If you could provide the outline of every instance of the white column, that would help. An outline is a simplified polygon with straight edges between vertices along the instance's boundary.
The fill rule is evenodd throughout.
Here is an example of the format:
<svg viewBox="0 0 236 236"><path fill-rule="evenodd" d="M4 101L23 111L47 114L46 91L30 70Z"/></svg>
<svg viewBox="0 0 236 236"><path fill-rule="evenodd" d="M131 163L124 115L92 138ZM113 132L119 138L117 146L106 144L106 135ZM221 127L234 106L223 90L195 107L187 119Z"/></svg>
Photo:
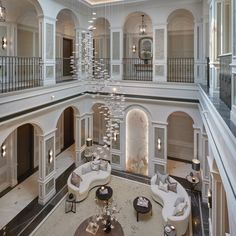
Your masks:
<svg viewBox="0 0 236 236"><path fill-rule="evenodd" d="M195 21L194 28L194 63L194 82L197 83L206 84L205 75L205 64L206 62L203 51L202 52L203 44L203 24L202 20L197 20L199 21Z"/></svg>
<svg viewBox="0 0 236 236"><path fill-rule="evenodd" d="M123 76L123 29L119 27L115 27L117 28L111 28L110 31L111 37L110 35L111 40L110 44L111 62L111 79L118 80L122 80Z"/></svg>
<svg viewBox="0 0 236 236"><path fill-rule="evenodd" d="M125 148L125 126L125 122L122 120L120 120L119 127L120 128L116 129L118 132L118 134L116 136L116 140L112 140L112 143L110 151L111 153L111 164L113 169L124 170L126 169L126 165L125 152L124 148Z"/></svg>
<svg viewBox="0 0 236 236"><path fill-rule="evenodd" d="M202 168L202 191L202 201L206 203L208 202L208 198L209 182L209 178L210 174L208 162L209 154L209 149L208 138L206 134L203 134L202 137L202 162L201 160L202 165L201 170Z"/></svg>
<svg viewBox="0 0 236 236"><path fill-rule="evenodd" d="M43 84L44 86L56 84L55 67L55 58L56 54L55 50L56 46L56 19L44 16L39 18L39 55L41 56L42 60L42 76Z"/></svg>
<svg viewBox="0 0 236 236"><path fill-rule="evenodd" d="M55 134L56 130L53 130L48 133L39 137L40 148L39 149L40 156L39 165L39 180L38 178L39 186L39 203L43 205L50 200L50 198L54 195L56 191L55 178L56 171L55 170Z"/></svg>
<svg viewBox="0 0 236 236"><path fill-rule="evenodd" d="M82 164L83 163L84 153L86 146L86 139L89 138L93 138L93 117L92 113L87 113L80 116L78 115L74 116L76 117L76 122L75 120L76 126L76 132L75 136L76 138L75 142L76 158L76 166L78 166Z"/></svg>
<svg viewBox="0 0 236 236"><path fill-rule="evenodd" d="M153 176L157 171L164 174L167 170L167 127L168 123L154 122L152 124L151 130L152 128L151 137L149 143L150 156L149 161L149 176Z"/></svg>
<svg viewBox="0 0 236 236"><path fill-rule="evenodd" d="M232 18L233 21L231 30L232 32L232 64L231 62L232 70L232 91L232 101L231 114L231 118L232 122L236 125L236 2L235 0L231 2L233 2L232 13L233 17Z"/></svg>
<svg viewBox="0 0 236 236"><path fill-rule="evenodd" d="M219 91L219 63L217 60L218 53L217 50L218 50L217 45L217 40L221 40L217 38L217 2L212 0L209 7L210 13L209 11L210 21L211 19L210 24L209 30L210 29L209 33L210 37L210 92L213 93L218 93Z"/></svg>
<svg viewBox="0 0 236 236"><path fill-rule="evenodd" d="M153 81L160 82L166 82L167 80L167 39L167 26L168 25L164 24L153 25Z"/></svg>

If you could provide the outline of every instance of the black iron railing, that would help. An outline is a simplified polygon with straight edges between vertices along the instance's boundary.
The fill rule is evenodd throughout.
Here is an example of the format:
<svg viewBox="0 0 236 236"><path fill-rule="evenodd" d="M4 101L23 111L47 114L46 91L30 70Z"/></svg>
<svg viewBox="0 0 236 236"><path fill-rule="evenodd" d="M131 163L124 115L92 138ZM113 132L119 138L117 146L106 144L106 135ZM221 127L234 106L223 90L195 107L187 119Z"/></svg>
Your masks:
<svg viewBox="0 0 236 236"><path fill-rule="evenodd" d="M1 56L0 59L0 85L1 93L36 87L41 86L42 82L41 63L41 58L37 57L25 57L5 56Z"/></svg>
<svg viewBox="0 0 236 236"><path fill-rule="evenodd" d="M153 67L152 60L143 60L139 58L124 58L123 61L123 79L126 80L145 81L152 81L153 75Z"/></svg>
<svg viewBox="0 0 236 236"><path fill-rule="evenodd" d="M219 57L220 61L220 77L219 75L220 83L220 98L230 109L231 107L231 78L232 74L230 65L232 61L232 55L230 54L226 54L228 55L223 55Z"/></svg>
<svg viewBox="0 0 236 236"><path fill-rule="evenodd" d="M175 82L190 83L194 83L194 58L168 58L167 61L167 81L170 82Z"/></svg>

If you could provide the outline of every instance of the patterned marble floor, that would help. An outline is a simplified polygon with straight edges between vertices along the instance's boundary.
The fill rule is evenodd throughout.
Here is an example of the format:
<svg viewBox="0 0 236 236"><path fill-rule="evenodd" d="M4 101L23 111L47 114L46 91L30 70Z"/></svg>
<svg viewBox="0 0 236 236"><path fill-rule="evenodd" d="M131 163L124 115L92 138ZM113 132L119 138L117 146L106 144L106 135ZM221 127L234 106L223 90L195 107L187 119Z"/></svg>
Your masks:
<svg viewBox="0 0 236 236"><path fill-rule="evenodd" d="M33 200L38 196L38 183L37 185L38 177L38 171L32 175L24 181L18 185L6 194L0 198L0 229L2 228L8 223L20 212ZM56 178L57 178L70 166L74 163L74 159L71 151L70 148L69 148L59 155L56 159Z"/></svg>
<svg viewBox="0 0 236 236"><path fill-rule="evenodd" d="M167 166L167 173L171 175L183 178L187 178L185 177L192 171L192 167L191 164L186 162L173 160L168 159Z"/></svg>

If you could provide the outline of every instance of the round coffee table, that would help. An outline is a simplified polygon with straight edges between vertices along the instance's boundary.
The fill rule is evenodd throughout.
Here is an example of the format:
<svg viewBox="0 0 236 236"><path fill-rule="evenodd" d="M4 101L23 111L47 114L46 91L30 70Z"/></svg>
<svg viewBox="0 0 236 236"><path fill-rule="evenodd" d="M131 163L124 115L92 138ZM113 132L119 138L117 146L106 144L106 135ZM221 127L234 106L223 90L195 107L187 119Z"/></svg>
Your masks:
<svg viewBox="0 0 236 236"><path fill-rule="evenodd" d="M97 199L104 201L108 201L112 196L113 195L113 191L111 187L109 186L103 186L99 187L96 191L96 195Z"/></svg>
<svg viewBox="0 0 236 236"><path fill-rule="evenodd" d="M137 197L136 197L133 202L133 206L137 213L137 223L139 220L139 214L145 214L151 212L151 216L152 214L152 205L149 199L145 197L142 196L142 198L147 200L148 202L148 203L147 207L138 205L137 202L138 204L138 200L140 197L141 196Z"/></svg>
<svg viewBox="0 0 236 236"><path fill-rule="evenodd" d="M117 221L111 224L115 227L108 233L104 232L103 228L103 224L102 226L100 221L98 224L99 224L99 228L96 234L94 235L99 236L108 236L106 235L113 236L124 236L124 233L122 228L119 222ZM91 236L92 234L86 231L86 229L90 220L91 217L83 221L77 229L74 235L75 236Z"/></svg>

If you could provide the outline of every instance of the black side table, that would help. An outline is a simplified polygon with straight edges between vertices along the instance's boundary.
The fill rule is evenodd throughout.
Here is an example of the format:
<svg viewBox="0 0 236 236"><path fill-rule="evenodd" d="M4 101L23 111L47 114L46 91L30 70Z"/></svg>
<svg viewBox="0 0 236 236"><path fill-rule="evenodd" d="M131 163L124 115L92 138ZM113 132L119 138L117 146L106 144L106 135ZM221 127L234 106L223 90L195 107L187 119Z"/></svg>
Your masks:
<svg viewBox="0 0 236 236"><path fill-rule="evenodd" d="M175 227L170 225L165 225L164 228L164 236L176 236L177 234Z"/></svg>
<svg viewBox="0 0 236 236"><path fill-rule="evenodd" d="M67 195L65 203L65 213L71 212L76 213L76 199L74 194L71 193Z"/></svg>
<svg viewBox="0 0 236 236"><path fill-rule="evenodd" d="M141 197L144 199L147 200L148 204L148 206L147 207L141 206L138 205L138 200L140 197L136 197L133 202L133 206L136 211L137 215L137 223L139 220L139 214L145 214L151 212L151 216L152 214L152 205L149 199L145 197Z"/></svg>
<svg viewBox="0 0 236 236"><path fill-rule="evenodd" d="M104 202L108 203L108 200L112 197L113 193L113 189L109 186L103 186L99 187L96 191L96 198L102 201L106 201Z"/></svg>

